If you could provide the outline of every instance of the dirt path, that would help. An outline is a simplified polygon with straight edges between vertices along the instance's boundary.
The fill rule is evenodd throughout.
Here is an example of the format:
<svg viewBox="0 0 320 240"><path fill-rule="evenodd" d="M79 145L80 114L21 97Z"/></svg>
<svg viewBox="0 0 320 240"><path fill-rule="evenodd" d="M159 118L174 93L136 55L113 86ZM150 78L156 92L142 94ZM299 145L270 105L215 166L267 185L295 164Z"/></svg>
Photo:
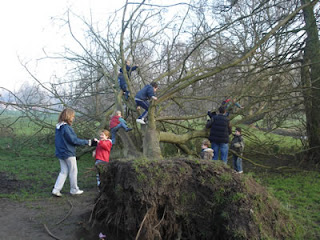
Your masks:
<svg viewBox="0 0 320 240"><path fill-rule="evenodd" d="M77 236L85 222L88 221L94 202L97 192L96 190L90 190L79 196L72 196L68 194L64 194L63 198L58 198L53 196L39 201L28 202L20 202L9 199L0 199L0 239L13 240L51 240L56 238L50 236L44 225L46 225L48 229L57 239L66 240L73 240L88 239L83 236Z"/></svg>

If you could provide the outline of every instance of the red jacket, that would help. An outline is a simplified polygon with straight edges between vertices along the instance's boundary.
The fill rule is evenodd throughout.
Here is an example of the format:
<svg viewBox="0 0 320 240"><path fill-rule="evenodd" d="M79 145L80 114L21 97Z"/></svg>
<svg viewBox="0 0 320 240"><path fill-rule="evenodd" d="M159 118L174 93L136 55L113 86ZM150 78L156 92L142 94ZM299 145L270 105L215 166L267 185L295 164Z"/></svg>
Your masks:
<svg viewBox="0 0 320 240"><path fill-rule="evenodd" d="M96 148L96 157L95 155L96 160L101 160L107 162L109 162L109 158L112 145L112 143L111 139L106 139L108 140L100 140Z"/></svg>
<svg viewBox="0 0 320 240"><path fill-rule="evenodd" d="M109 124L110 129L117 126L120 122L119 120L120 116L116 115L112 117Z"/></svg>

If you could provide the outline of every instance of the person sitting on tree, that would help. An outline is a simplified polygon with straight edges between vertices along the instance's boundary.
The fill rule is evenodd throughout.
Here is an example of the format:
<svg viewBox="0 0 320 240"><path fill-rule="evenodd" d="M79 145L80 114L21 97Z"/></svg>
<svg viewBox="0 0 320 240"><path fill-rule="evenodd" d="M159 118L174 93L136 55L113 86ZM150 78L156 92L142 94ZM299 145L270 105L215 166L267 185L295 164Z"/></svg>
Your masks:
<svg viewBox="0 0 320 240"><path fill-rule="evenodd" d="M226 110L226 116L229 116L230 112L234 111L233 110L234 105L235 106L239 108L243 108L236 100L235 98L233 99L227 97L226 99L222 101L221 106L222 107Z"/></svg>
<svg viewBox="0 0 320 240"><path fill-rule="evenodd" d="M116 114L111 118L109 126L111 130L111 134L112 144L115 145L116 141L116 133L121 127L125 129L126 132L130 131L133 129L128 127L126 121L122 118L121 111L116 111Z"/></svg>

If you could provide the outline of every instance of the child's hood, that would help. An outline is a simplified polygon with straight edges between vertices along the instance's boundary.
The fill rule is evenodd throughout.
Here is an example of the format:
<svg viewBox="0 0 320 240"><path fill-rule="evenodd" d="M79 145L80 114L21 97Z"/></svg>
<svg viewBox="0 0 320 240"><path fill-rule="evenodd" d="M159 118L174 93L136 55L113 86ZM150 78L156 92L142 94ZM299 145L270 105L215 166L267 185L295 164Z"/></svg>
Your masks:
<svg viewBox="0 0 320 240"><path fill-rule="evenodd" d="M56 129L60 129L60 127L66 124L67 124L67 123L63 121L64 122L60 122L56 124Z"/></svg>
<svg viewBox="0 0 320 240"><path fill-rule="evenodd" d="M209 152L213 152L213 149L211 148L206 148L202 151Z"/></svg>

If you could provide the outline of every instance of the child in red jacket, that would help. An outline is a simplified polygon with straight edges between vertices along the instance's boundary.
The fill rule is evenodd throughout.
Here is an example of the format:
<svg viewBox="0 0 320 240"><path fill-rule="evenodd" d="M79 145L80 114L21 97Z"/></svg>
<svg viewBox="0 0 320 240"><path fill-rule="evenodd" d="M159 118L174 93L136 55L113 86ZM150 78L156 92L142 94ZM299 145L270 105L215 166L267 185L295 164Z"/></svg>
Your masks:
<svg viewBox="0 0 320 240"><path fill-rule="evenodd" d="M96 166L100 163L108 163L109 161L110 152L112 147L112 142L110 138L110 132L107 130L102 130L100 134L100 139L97 144L97 146L95 152L95 166ZM97 184L99 187L100 183L100 180L99 171L97 174Z"/></svg>
<svg viewBox="0 0 320 240"><path fill-rule="evenodd" d="M133 129L128 127L126 121L122 118L121 111L116 111L116 114L111 118L109 126L111 130L111 134L112 144L115 145L116 141L116 133L121 127L125 129L126 132L130 131Z"/></svg>

